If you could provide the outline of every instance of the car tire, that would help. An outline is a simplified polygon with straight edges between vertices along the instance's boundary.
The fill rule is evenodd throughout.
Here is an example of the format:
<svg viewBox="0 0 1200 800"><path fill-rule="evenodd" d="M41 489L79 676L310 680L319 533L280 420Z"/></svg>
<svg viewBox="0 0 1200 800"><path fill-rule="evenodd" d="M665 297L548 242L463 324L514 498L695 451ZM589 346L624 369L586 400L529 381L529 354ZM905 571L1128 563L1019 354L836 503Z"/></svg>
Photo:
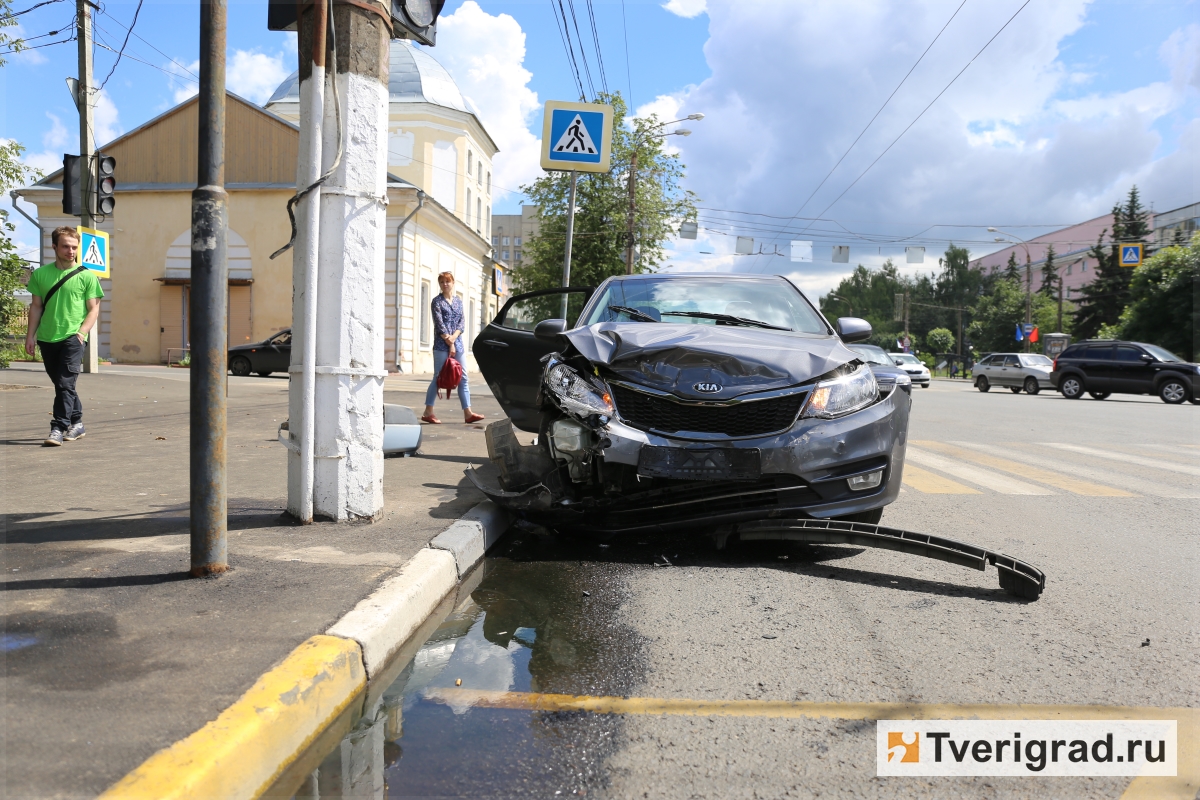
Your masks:
<svg viewBox="0 0 1200 800"><path fill-rule="evenodd" d="M1073 374L1064 377L1060 383L1060 391L1063 397L1067 399L1079 399L1085 391L1083 381L1079 376Z"/></svg>
<svg viewBox="0 0 1200 800"><path fill-rule="evenodd" d="M927 382L922 384L921 385L922 388L926 389L930 388L931 384Z"/></svg>
<svg viewBox="0 0 1200 800"><path fill-rule="evenodd" d="M1015 394L1019 394L1022 390L1021 387L1014 386L1010 387L1009 387L1011 392Z"/></svg>
<svg viewBox="0 0 1200 800"><path fill-rule="evenodd" d="M1159 397L1164 403L1171 404L1180 404L1189 398L1189 393L1187 388L1181 379L1175 378L1168 378L1159 386L1158 391Z"/></svg>
<svg viewBox="0 0 1200 800"><path fill-rule="evenodd" d="M237 356L230 361L230 369L235 376L249 376L252 370L252 365L248 358L241 356Z"/></svg>
<svg viewBox="0 0 1200 800"><path fill-rule="evenodd" d="M272 373L269 371L260 371L256 373L256 374L261 377L269 377Z"/></svg>
<svg viewBox="0 0 1200 800"><path fill-rule="evenodd" d="M991 387L989 382L986 376L981 376L976 379L976 387L979 391L984 393L988 392Z"/></svg>
<svg viewBox="0 0 1200 800"><path fill-rule="evenodd" d="M1109 392L1091 392L1087 393L1095 400L1105 400L1112 394Z"/></svg>
<svg viewBox="0 0 1200 800"><path fill-rule="evenodd" d="M1024 383L1024 391L1030 395L1037 395L1040 391L1040 386L1036 378L1032 377L1028 377Z"/></svg>

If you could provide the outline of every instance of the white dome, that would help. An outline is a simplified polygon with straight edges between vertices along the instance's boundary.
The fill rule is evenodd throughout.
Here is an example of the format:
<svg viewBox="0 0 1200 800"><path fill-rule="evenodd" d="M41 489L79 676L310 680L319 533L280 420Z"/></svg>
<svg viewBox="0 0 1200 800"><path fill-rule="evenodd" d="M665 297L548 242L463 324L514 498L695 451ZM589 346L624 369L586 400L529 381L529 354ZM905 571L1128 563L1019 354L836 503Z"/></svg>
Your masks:
<svg viewBox="0 0 1200 800"><path fill-rule="evenodd" d="M445 68L423 49L411 44L406 40L394 40L390 43L389 86L390 103L427 103L457 110L466 113L473 113L453 80ZM277 103L299 103L299 84L298 71L288 76L280 85L268 101L267 106Z"/></svg>

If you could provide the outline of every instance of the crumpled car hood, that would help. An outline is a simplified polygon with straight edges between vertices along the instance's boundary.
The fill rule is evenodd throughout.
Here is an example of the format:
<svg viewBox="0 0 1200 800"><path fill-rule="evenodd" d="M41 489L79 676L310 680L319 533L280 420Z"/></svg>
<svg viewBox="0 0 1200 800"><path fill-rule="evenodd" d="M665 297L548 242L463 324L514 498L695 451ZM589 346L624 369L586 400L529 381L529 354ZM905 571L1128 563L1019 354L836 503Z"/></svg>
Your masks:
<svg viewBox="0 0 1200 800"><path fill-rule="evenodd" d="M561 333L579 354L624 380L671 393L682 398L700 400L724 400L750 393L800 385L858 358L835 336L807 336L746 327L686 324L605 322ZM717 392L699 393L694 387L697 383L712 383L723 387Z"/></svg>

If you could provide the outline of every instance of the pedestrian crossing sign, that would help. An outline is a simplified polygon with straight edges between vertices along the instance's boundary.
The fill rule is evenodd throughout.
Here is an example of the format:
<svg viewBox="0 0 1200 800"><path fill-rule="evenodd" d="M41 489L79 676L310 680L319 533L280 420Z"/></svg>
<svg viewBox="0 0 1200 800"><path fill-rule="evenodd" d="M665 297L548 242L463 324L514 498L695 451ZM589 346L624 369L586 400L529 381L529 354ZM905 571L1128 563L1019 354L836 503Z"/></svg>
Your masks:
<svg viewBox="0 0 1200 800"><path fill-rule="evenodd" d="M1119 265L1122 267L1136 267L1142 265L1143 255L1143 244L1120 244L1120 258Z"/></svg>
<svg viewBox="0 0 1200 800"><path fill-rule="evenodd" d="M78 227L81 239L76 257L76 263L86 267L94 272L97 278L110 278L111 260L109 242L109 233L84 227Z"/></svg>
<svg viewBox="0 0 1200 800"><path fill-rule="evenodd" d="M608 172L610 163L613 110L612 105L579 103L560 101L548 101L545 105L542 141L541 166L547 170L595 172Z"/></svg>

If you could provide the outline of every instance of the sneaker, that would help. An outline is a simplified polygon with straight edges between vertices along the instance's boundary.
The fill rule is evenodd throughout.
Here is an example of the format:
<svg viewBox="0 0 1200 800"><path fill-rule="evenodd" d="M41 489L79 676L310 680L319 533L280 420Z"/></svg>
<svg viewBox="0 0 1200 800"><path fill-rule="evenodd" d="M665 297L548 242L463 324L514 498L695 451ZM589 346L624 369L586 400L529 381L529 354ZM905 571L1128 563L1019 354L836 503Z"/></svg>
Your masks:
<svg viewBox="0 0 1200 800"><path fill-rule="evenodd" d="M62 438L66 441L73 441L86 435L85 427L82 422L72 424L68 430L64 433Z"/></svg>
<svg viewBox="0 0 1200 800"><path fill-rule="evenodd" d="M62 446L64 440L64 436L62 431L53 428L49 435L44 439L43 446Z"/></svg>

